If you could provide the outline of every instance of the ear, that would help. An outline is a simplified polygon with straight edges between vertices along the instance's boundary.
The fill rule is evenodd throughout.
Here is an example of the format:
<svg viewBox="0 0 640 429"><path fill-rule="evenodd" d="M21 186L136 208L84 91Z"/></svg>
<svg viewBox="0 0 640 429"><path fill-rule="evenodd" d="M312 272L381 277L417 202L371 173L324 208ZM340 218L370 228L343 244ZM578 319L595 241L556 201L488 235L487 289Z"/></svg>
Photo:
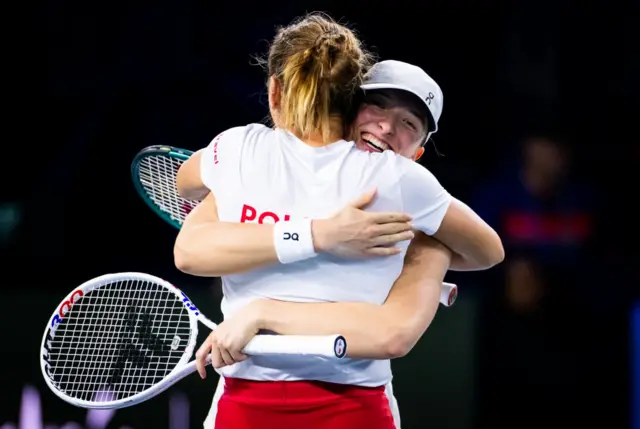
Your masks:
<svg viewBox="0 0 640 429"><path fill-rule="evenodd" d="M269 109L271 117L273 123L277 128L279 125L279 115L281 103L281 87L280 83L276 77L273 74L268 81L268 93Z"/></svg>
<svg viewBox="0 0 640 429"><path fill-rule="evenodd" d="M418 161L423 155L425 151L424 147L420 146L416 151L413 156L413 160L415 161Z"/></svg>
<svg viewBox="0 0 640 429"><path fill-rule="evenodd" d="M268 90L269 108L272 110L277 110L280 108L281 96L281 87L279 82L277 78L273 75L269 77L268 86Z"/></svg>

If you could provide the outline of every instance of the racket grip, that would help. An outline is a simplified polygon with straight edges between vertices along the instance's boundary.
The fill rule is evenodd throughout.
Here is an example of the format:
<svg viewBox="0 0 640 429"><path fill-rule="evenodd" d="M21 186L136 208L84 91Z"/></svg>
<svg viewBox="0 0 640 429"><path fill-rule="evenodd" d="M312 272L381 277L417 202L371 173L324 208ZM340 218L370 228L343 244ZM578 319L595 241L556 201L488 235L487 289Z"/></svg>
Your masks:
<svg viewBox="0 0 640 429"><path fill-rule="evenodd" d="M332 358L342 358L346 355L347 345L345 338L340 335L318 336L284 335L257 335L247 344L242 351L248 355L294 355L317 356Z"/></svg>
<svg viewBox="0 0 640 429"><path fill-rule="evenodd" d="M443 282L441 288L440 303L447 307L452 306L455 302L457 298L458 294L458 289L455 284Z"/></svg>

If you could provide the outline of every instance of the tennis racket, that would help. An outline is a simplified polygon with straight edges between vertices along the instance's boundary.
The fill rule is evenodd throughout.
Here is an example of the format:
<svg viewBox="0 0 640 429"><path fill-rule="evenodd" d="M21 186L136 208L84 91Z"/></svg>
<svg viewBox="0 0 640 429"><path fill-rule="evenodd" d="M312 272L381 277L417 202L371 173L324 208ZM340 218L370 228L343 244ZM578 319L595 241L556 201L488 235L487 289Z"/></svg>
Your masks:
<svg viewBox="0 0 640 429"><path fill-rule="evenodd" d="M177 172L181 165L191 156L193 152L183 149L167 146L149 146L138 153L132 163L131 172L134 185L138 193L149 207L159 216L175 228L180 229L189 212L200 202L183 199L178 193L176 183Z"/></svg>
<svg viewBox="0 0 640 429"><path fill-rule="evenodd" d="M181 165L191 156L193 152L183 149L167 146L149 146L138 153L133 160L131 171L133 183L138 193L145 202L157 215L179 230L190 212L200 201L186 200L178 194L176 183L176 175ZM449 283L442 283L440 303L448 307L453 305L458 296L457 285Z"/></svg>
<svg viewBox="0 0 640 429"><path fill-rule="evenodd" d="M45 330L41 347L41 368L45 381L54 393L63 400L79 407L101 409L121 408L140 403L157 395L196 370L195 361L190 361L197 343L199 321L213 331L217 325L204 316L182 291L162 279L144 273L118 273L103 275L86 282L66 296L53 314ZM305 355L339 359L346 355L346 339L340 335L322 336L298 336L256 335L242 351L249 355Z"/></svg>

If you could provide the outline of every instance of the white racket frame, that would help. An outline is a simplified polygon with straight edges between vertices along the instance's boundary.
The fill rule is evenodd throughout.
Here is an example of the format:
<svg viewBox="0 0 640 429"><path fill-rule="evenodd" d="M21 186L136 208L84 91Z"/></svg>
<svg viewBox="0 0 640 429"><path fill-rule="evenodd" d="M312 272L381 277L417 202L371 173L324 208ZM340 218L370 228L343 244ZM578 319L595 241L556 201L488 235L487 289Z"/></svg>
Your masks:
<svg viewBox="0 0 640 429"><path fill-rule="evenodd" d="M48 387L62 400L78 407L94 409L118 409L138 404L161 393L186 376L196 371L196 361L189 362L195 349L198 335L198 321L214 331L218 326L201 313L193 303L174 285L158 277L143 273L125 272L104 275L88 280L68 294L50 318L42 339L40 361L42 374ZM153 283L162 286L175 295L188 311L191 332L185 351L174 368L162 381L151 387L130 397L113 401L90 401L78 399L68 396L59 389L49 372L47 340L53 339L58 325L75 302L78 294L84 295L95 289L119 281L139 281ZM256 335L242 351L249 355L312 355L340 359L346 355L347 346L345 338L340 335L319 336L277 335Z"/></svg>

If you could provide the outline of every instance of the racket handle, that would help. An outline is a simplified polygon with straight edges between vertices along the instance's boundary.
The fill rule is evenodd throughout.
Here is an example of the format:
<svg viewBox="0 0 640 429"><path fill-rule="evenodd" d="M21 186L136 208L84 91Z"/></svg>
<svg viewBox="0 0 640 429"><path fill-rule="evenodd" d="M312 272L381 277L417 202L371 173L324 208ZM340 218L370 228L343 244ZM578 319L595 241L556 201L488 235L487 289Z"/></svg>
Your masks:
<svg viewBox="0 0 640 429"><path fill-rule="evenodd" d="M457 298L458 294L457 286L455 284L443 282L442 285L441 290L440 303L447 307L452 306L455 302Z"/></svg>
<svg viewBox="0 0 640 429"><path fill-rule="evenodd" d="M318 336L284 335L257 335L247 344L242 351L248 355L294 355L317 356L342 359L346 354L347 345L344 337L340 335Z"/></svg>

